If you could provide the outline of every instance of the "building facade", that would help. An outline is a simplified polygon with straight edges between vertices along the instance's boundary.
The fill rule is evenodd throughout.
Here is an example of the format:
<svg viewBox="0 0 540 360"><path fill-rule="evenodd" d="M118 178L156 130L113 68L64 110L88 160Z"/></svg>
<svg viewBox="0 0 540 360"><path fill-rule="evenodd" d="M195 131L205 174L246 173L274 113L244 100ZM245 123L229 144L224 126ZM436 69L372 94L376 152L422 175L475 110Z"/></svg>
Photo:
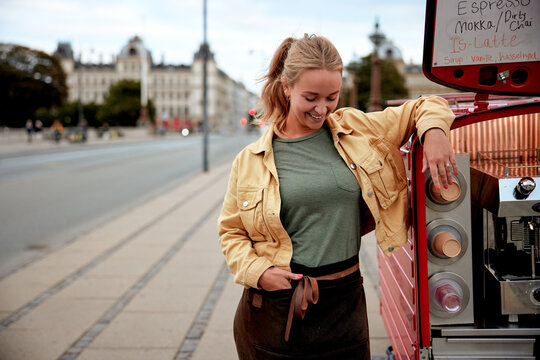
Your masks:
<svg viewBox="0 0 540 360"><path fill-rule="evenodd" d="M147 100L152 100L156 110L156 122L170 122L179 120L183 123L200 124L203 118L203 74L204 52L208 51L207 64L207 115L210 132L235 133L243 130L240 121L256 103L256 95L247 90L243 84L232 79L224 72L217 67L213 53L202 45L194 55L192 65L176 65L153 62L151 54L144 46L142 39L137 36L130 39L111 63L84 63L74 57L70 43L59 43L54 55L58 57L66 74L66 81L68 89L68 101L80 101L84 103L103 103L110 86L123 79L141 81L141 103L145 105Z"/></svg>

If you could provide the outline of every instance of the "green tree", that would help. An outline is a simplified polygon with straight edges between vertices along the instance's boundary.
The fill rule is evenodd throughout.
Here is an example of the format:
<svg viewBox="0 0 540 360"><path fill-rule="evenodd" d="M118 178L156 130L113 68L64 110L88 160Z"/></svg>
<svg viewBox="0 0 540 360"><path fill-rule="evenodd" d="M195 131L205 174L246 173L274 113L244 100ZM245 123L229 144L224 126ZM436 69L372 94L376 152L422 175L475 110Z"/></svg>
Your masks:
<svg viewBox="0 0 540 360"><path fill-rule="evenodd" d="M105 99L104 103L98 111L97 116L98 121L102 123L107 123L111 126L136 126L139 118L141 109L140 98L140 83L132 80L121 80L110 87L109 92ZM150 118L154 119L155 110L151 101L149 101L148 106Z"/></svg>
<svg viewBox="0 0 540 360"><path fill-rule="evenodd" d="M52 56L40 51L17 45L0 43L0 107L2 111L0 115L0 124L11 127L23 127L28 118L32 118L38 108L49 109L61 106L67 97L67 90L64 73L58 60Z"/></svg>
<svg viewBox="0 0 540 360"><path fill-rule="evenodd" d="M42 122L44 127L50 127L56 118L56 111L53 112L52 110L44 107L40 107L35 111L34 115L34 119L38 120L38 119Z"/></svg>
<svg viewBox="0 0 540 360"><path fill-rule="evenodd" d="M83 115L84 119L86 119L88 123L88 126L97 128L101 126L103 124L98 120L97 116L98 112L101 107L101 106L97 104L92 102L93 103L84 104L83 107Z"/></svg>
<svg viewBox="0 0 540 360"><path fill-rule="evenodd" d="M65 103L62 107L58 108L49 109L42 107L35 111L34 118L42 121L45 127L49 127L55 119L60 120L64 126L75 126L79 125L79 109L78 102L78 101ZM101 123L97 119L97 115L100 105L93 103L86 104L83 104L83 118L87 120L88 126L93 127L100 127Z"/></svg>
<svg viewBox="0 0 540 360"><path fill-rule="evenodd" d="M66 103L60 108L56 112L56 116L61 122L65 127L72 127L78 125L78 102L74 101L75 102L70 102Z"/></svg>
<svg viewBox="0 0 540 360"><path fill-rule="evenodd" d="M408 92L405 79L400 73L392 61L381 59L381 96L384 108L386 100L389 100L408 97ZM364 111L368 109L371 85L371 67L372 69L371 54L358 61L352 62L347 66L347 72L355 74L358 104L349 104L347 105L356 107Z"/></svg>

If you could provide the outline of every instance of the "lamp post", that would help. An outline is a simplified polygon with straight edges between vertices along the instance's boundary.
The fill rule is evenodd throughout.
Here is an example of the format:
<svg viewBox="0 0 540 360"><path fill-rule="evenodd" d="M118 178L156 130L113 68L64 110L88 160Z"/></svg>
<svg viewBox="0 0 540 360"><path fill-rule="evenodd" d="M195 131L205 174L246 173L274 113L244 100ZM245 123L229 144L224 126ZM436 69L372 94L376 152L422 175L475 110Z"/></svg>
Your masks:
<svg viewBox="0 0 540 360"><path fill-rule="evenodd" d="M371 60L372 61L371 78L371 85L369 103L368 110L369 112L382 110L381 87L380 60L378 56L378 49L385 39L385 35L379 31L379 23L376 19L375 27L375 31L369 37L370 41L374 44L374 48Z"/></svg>
<svg viewBox="0 0 540 360"><path fill-rule="evenodd" d="M207 0L203 0L203 47L202 45L203 53L203 119L202 123L203 133L203 171L207 173L209 169L208 164L208 125L207 102L207 70L208 54L207 31Z"/></svg>
<svg viewBox="0 0 540 360"><path fill-rule="evenodd" d="M83 68L82 63L82 51L79 55L78 60L79 64L78 79L78 124L82 124L84 116L83 114L82 93L82 72Z"/></svg>
<svg viewBox="0 0 540 360"><path fill-rule="evenodd" d="M141 67L140 66L141 74L141 105L140 116L138 120L139 124L145 125L149 123L149 118L147 105L148 101L148 74L147 53L141 38L138 46L140 55Z"/></svg>

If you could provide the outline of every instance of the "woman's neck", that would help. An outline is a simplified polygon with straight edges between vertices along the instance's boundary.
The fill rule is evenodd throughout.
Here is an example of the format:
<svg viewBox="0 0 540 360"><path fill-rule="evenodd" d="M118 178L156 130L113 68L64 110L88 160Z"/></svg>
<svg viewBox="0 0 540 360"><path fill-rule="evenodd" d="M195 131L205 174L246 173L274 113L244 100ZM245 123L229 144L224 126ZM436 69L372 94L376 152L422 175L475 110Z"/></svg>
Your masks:
<svg viewBox="0 0 540 360"><path fill-rule="evenodd" d="M299 128L297 128L289 126L285 126L282 130L278 130L277 127L274 129L274 133L277 138L289 139L293 139L298 138L312 134L316 132L321 129Z"/></svg>

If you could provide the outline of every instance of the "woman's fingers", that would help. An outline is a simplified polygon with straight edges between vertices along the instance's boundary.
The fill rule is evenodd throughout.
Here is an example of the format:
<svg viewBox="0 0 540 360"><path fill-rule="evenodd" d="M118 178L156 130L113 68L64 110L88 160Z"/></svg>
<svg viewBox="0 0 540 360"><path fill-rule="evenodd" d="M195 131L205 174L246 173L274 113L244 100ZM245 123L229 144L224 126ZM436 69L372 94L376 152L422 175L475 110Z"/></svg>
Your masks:
<svg viewBox="0 0 540 360"><path fill-rule="evenodd" d="M435 186L440 189L440 187L447 187L453 183L453 174L458 174L458 169L457 162L454 155L452 147L449 140L441 129L431 129L426 132L424 136L424 149L423 171L427 170L428 167Z"/></svg>
<svg viewBox="0 0 540 360"><path fill-rule="evenodd" d="M268 291L272 291L291 288L290 281L295 280L300 280L304 275L294 273L274 267L271 267L264 271L259 280L259 284L261 288Z"/></svg>

